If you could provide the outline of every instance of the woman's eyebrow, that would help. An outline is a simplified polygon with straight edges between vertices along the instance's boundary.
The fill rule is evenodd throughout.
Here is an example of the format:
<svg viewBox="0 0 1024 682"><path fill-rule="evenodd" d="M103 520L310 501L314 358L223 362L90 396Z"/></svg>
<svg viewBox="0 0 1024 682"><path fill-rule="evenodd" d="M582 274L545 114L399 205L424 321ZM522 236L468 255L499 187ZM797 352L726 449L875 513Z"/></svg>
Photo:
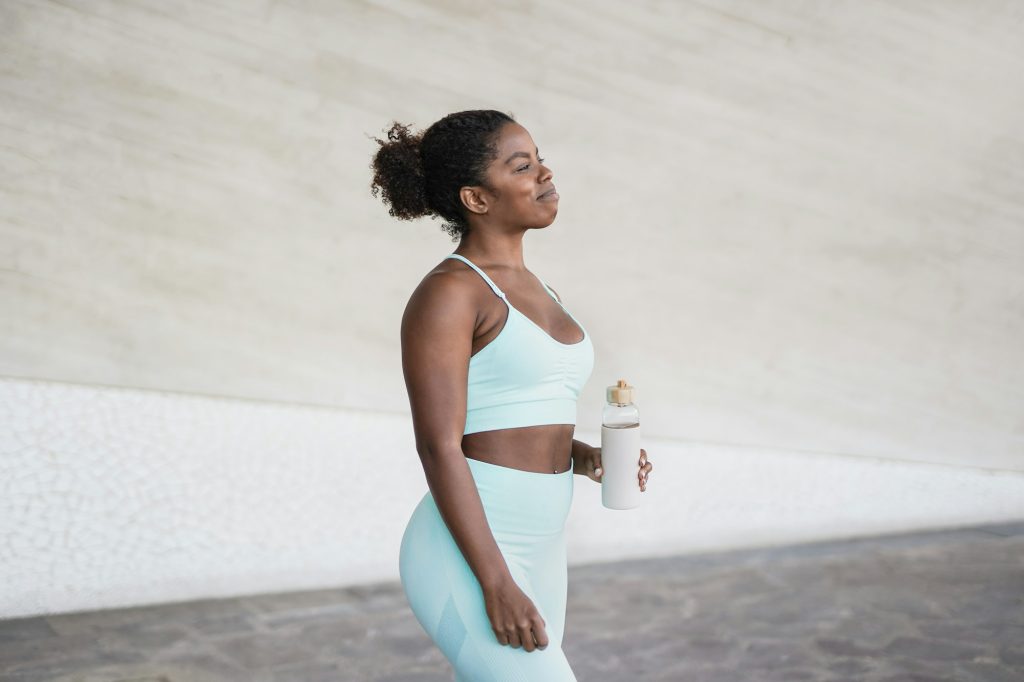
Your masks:
<svg viewBox="0 0 1024 682"><path fill-rule="evenodd" d="M506 164L513 160L513 159L517 157L521 157L530 158L530 156L527 152L521 151L516 151L507 158L504 163ZM536 152L539 156L539 148L537 148Z"/></svg>

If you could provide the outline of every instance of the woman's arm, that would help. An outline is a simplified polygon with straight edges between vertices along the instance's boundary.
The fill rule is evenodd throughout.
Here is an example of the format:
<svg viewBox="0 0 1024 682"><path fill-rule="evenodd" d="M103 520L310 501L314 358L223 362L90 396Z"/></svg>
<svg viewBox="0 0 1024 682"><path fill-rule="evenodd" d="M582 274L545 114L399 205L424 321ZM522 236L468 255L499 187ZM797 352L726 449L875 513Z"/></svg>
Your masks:
<svg viewBox="0 0 1024 682"><path fill-rule="evenodd" d="M478 306L459 284L456 272L438 272L428 274L412 294L402 319L401 332L403 369L410 402L417 449L428 485L441 516L482 587L486 590L497 587L513 578L488 525L481 500L461 446L466 419L468 370Z"/></svg>
<svg viewBox="0 0 1024 682"><path fill-rule="evenodd" d="M595 454L599 454L601 448L596 448L573 438L571 454L572 452L573 474L586 475L594 471Z"/></svg>

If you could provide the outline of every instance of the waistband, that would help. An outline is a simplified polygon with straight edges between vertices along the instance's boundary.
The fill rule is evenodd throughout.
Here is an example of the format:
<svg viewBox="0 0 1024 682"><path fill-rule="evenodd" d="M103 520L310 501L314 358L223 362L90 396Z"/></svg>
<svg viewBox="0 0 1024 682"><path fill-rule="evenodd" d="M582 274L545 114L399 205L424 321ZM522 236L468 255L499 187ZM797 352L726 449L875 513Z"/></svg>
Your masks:
<svg viewBox="0 0 1024 682"><path fill-rule="evenodd" d="M476 479L478 472L481 477L500 476L524 481L546 479L555 479L567 477L573 474L571 469L563 472L555 473L533 472L495 464L472 458L465 457Z"/></svg>
<svg viewBox="0 0 1024 682"><path fill-rule="evenodd" d="M562 531L571 507L574 485L572 469L558 473L539 473L502 466L467 457L467 461L480 495L489 524L494 532L506 532L530 536L558 534Z"/></svg>

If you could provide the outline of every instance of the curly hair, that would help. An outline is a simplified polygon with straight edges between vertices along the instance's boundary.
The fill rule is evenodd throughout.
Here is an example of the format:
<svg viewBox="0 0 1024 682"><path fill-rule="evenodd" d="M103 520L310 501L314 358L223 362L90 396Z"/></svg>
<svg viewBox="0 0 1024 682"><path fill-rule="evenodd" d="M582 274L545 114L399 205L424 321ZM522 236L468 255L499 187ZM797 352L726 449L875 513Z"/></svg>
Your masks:
<svg viewBox="0 0 1024 682"><path fill-rule="evenodd" d="M469 110L446 115L419 134L412 133L409 126L394 121L387 133L387 140L372 138L380 145L370 165L373 172L371 192L375 198L380 191L391 216L403 220L410 220L424 216L444 219L443 229L456 242L469 228L459 191L462 187L475 185L487 187L485 171L497 155L497 135L502 126L515 121L512 115L496 110Z"/></svg>

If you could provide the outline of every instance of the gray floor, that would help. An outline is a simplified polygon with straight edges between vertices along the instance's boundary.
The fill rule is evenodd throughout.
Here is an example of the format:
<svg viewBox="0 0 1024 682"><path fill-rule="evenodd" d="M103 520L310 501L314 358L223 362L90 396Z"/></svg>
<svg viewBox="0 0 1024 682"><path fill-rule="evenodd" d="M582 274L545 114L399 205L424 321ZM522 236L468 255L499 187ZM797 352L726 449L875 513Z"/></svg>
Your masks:
<svg viewBox="0 0 1024 682"><path fill-rule="evenodd" d="M1024 524L1008 524L785 547L571 568L565 651L581 682L664 680L692 682L832 680L907 681L953 680L999 682L1024 679ZM272 595L0 621L0 680L177 682L226 680L427 682L452 680L451 669L415 621L396 582L367 587Z"/></svg>

